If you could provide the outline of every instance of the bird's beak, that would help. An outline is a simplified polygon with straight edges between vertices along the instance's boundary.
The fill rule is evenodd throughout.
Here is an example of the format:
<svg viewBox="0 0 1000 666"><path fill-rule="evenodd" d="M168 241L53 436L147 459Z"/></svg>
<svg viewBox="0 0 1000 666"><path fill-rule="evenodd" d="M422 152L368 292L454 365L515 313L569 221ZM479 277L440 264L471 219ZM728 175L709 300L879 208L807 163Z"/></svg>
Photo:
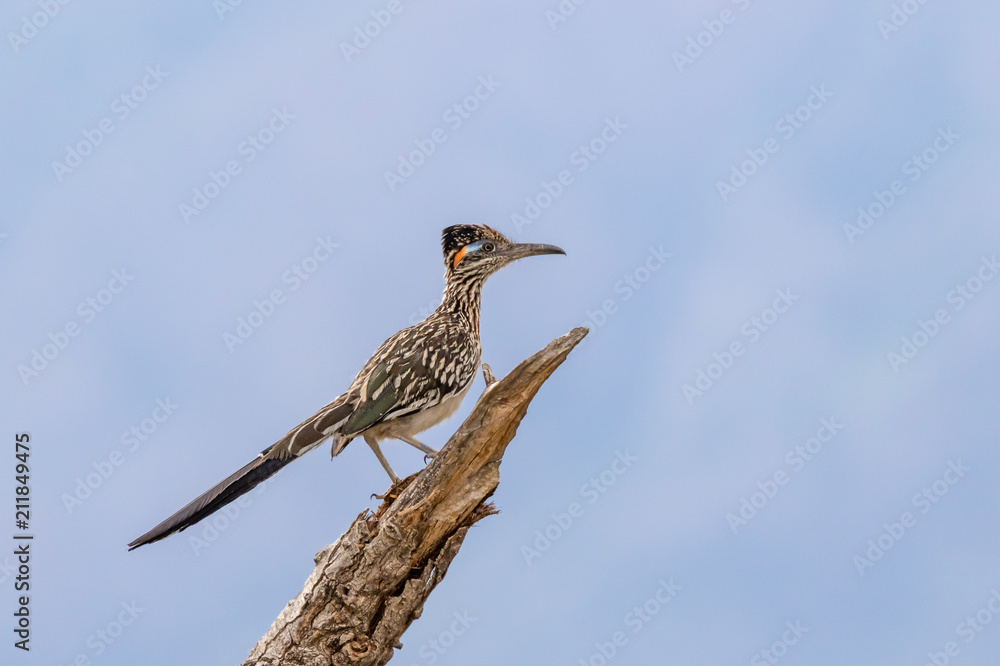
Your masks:
<svg viewBox="0 0 1000 666"><path fill-rule="evenodd" d="M540 244L519 243L512 245L504 250L500 253L511 261L531 256L550 254L566 254L564 250L554 245Z"/></svg>

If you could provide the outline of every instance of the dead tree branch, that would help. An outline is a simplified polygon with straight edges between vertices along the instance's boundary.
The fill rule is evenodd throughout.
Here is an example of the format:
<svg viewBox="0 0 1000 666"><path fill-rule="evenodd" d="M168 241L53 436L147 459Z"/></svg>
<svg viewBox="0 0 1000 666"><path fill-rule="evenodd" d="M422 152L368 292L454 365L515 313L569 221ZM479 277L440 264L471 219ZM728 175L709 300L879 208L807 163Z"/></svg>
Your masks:
<svg viewBox="0 0 1000 666"><path fill-rule="evenodd" d="M529 358L502 379L488 385L469 417L427 467L404 480L391 490L375 515L365 509L337 541L323 549L315 557L316 567L300 592L285 608L245 661L243 666L381 666L390 660L402 634L419 615L429 594L444 577L472 524L497 511L488 500L498 486L500 461L537 390L589 331L578 327Z"/></svg>

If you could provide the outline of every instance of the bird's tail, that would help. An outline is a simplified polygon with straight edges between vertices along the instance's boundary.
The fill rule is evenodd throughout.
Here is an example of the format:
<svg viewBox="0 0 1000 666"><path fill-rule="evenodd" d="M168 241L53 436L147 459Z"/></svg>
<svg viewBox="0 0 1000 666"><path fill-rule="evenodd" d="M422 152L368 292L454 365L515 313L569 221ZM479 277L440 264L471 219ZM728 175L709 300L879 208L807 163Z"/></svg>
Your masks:
<svg viewBox="0 0 1000 666"><path fill-rule="evenodd" d="M276 473L290 462L296 459L295 455L277 457L267 455L278 445L274 445L263 452L255 459L204 493L145 534L128 544L130 551L140 546L160 540L195 524L243 495Z"/></svg>
<svg viewBox="0 0 1000 666"><path fill-rule="evenodd" d="M266 449L255 459L204 493L148 532L129 544L129 550L160 540L195 524L235 500L275 474L287 464L316 447L329 436L335 437L341 448L346 443L335 430L347 419L354 407L345 394L339 397L285 435L282 439Z"/></svg>

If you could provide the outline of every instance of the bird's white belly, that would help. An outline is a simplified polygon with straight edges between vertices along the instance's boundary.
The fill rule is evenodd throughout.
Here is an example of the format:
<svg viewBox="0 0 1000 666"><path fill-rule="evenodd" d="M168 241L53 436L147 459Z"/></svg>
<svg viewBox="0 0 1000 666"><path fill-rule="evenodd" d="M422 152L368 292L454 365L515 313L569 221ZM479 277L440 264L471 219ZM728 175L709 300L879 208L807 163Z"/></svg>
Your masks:
<svg viewBox="0 0 1000 666"><path fill-rule="evenodd" d="M400 435L411 437L432 427L442 422L454 414L457 410L471 387L471 383L461 392L446 399L434 406L407 416L382 422L365 431L377 440L392 439Z"/></svg>

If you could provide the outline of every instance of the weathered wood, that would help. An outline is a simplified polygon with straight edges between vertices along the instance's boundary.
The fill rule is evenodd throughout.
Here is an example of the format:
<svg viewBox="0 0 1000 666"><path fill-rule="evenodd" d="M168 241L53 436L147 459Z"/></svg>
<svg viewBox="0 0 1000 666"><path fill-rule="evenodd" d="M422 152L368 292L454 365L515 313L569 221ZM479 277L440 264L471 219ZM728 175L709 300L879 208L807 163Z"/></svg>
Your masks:
<svg viewBox="0 0 1000 666"><path fill-rule="evenodd" d="M537 390L589 331L578 327L523 362L501 380L489 384L464 423L427 467L391 488L376 514L365 510L336 542L323 549L315 557L316 566L299 595L288 604L245 661L243 666L373 666L388 663L405 629L420 615L428 595L443 578L472 524L497 511L488 500L499 484L499 466L504 453Z"/></svg>

